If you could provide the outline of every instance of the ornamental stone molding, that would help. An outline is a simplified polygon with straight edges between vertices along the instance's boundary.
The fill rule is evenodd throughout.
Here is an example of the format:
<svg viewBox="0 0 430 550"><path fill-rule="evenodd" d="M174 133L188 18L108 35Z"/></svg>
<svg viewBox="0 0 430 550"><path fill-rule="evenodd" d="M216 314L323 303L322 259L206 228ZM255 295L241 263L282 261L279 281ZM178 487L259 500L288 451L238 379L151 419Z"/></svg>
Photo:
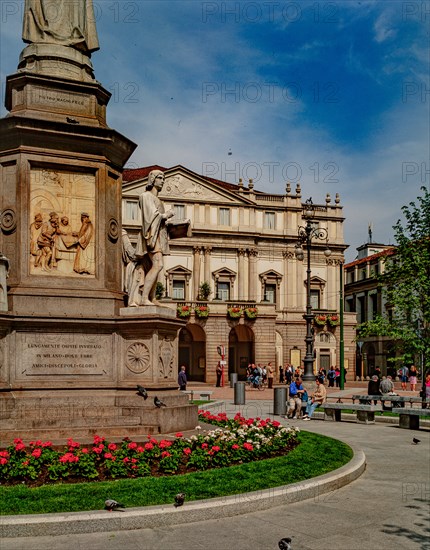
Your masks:
<svg viewBox="0 0 430 550"><path fill-rule="evenodd" d="M0 227L4 233L11 233L15 231L17 224L17 219L15 211L12 209L6 209L1 212L0 217Z"/></svg>
<svg viewBox="0 0 430 550"><path fill-rule="evenodd" d="M162 378L167 379L173 377L173 366L174 350L173 343L167 338L165 338L160 345L159 350L159 374Z"/></svg>

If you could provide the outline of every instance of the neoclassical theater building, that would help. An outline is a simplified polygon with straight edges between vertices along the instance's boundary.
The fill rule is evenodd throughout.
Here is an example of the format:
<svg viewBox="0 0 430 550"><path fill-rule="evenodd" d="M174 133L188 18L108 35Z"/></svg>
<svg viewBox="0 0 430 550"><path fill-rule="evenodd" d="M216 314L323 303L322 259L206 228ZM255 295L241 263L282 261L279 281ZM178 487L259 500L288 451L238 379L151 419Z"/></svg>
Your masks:
<svg viewBox="0 0 430 550"><path fill-rule="evenodd" d="M165 288L163 300L166 306L178 309L187 323L179 334L179 365L186 365L190 380L214 383L216 378L215 370L220 358L219 347L225 352L225 374L236 373L243 380L248 363L272 364L277 369L286 363L301 367L305 351L306 266L306 249L304 261L299 261L295 254L299 227L306 225L303 218L304 204L300 185L286 184L285 195L257 192L252 182L232 184L203 176L179 165L167 169L159 166L125 170L123 177L123 226L134 245L141 225L138 200L146 185L149 171L160 168L165 174L165 184L159 196L167 207L175 210L175 220L191 219L192 236L170 240L170 256L165 257L165 270L160 279ZM343 268L345 245L343 234L344 219L338 194L333 200L328 194L322 204L315 204L314 227L327 229L331 255L326 257L327 242L314 240L311 247L311 304L319 323L314 325L315 369L339 364L339 336L340 272ZM356 323L355 313L345 313L344 324L345 369L355 362L354 327ZM201 286L210 287L210 295L204 301Z"/></svg>

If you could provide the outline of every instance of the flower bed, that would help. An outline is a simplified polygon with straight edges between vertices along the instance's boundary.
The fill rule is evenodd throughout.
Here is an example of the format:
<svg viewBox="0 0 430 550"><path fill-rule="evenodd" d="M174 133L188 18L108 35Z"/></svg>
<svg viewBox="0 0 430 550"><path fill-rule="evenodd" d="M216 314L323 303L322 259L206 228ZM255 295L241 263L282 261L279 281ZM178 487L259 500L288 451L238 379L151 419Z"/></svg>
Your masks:
<svg viewBox="0 0 430 550"><path fill-rule="evenodd" d="M258 309L259 308L255 307L244 308L244 313L246 318L252 320L257 318L258 314Z"/></svg>
<svg viewBox="0 0 430 550"><path fill-rule="evenodd" d="M177 316L181 318L189 318L191 314L191 307L186 305L182 305L177 307Z"/></svg>
<svg viewBox="0 0 430 550"><path fill-rule="evenodd" d="M296 430L282 427L279 422L257 418L246 419L238 414L230 421L225 414L214 415L207 411L200 411L199 416L201 421L213 423L217 426L214 430L206 431L197 426L197 434L185 439L181 433L176 433L176 438L170 440L164 439L158 440L148 434L147 441L140 443L124 438L121 443L110 443L100 436L95 436L93 444L83 445L70 438L64 448L55 448L50 441L31 441L27 447L21 439L16 439L6 450L0 451L0 484L5 485L24 483L32 486L41 485L47 482L75 482L176 474L227 466L283 455L296 447L298 443Z"/></svg>
<svg viewBox="0 0 430 550"><path fill-rule="evenodd" d="M227 311L229 318L234 319L238 319L241 317L242 313L242 309L238 307L229 307L227 310Z"/></svg>
<svg viewBox="0 0 430 550"><path fill-rule="evenodd" d="M196 306L194 309L194 310L196 317L201 318L207 318L209 315L210 310L208 306Z"/></svg>

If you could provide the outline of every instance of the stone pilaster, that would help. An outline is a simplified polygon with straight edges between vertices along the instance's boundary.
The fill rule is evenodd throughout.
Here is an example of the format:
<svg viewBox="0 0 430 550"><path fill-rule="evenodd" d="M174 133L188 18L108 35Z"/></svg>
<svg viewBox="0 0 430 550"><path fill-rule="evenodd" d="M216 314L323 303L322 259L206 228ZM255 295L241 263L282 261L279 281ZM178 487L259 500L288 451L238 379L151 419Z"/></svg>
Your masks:
<svg viewBox="0 0 430 550"><path fill-rule="evenodd" d="M245 287L246 274L245 271L245 259L246 249L238 249L238 300L246 300Z"/></svg>
<svg viewBox="0 0 430 550"><path fill-rule="evenodd" d="M255 301L257 297L256 294L256 282L257 273L256 275L257 262L258 250L254 249L248 249L249 265L249 287L248 300Z"/></svg>
<svg viewBox="0 0 430 550"><path fill-rule="evenodd" d="M196 246L197 247L193 247L193 300L197 299L199 293L200 279L200 270L201 266L200 257L201 248Z"/></svg>

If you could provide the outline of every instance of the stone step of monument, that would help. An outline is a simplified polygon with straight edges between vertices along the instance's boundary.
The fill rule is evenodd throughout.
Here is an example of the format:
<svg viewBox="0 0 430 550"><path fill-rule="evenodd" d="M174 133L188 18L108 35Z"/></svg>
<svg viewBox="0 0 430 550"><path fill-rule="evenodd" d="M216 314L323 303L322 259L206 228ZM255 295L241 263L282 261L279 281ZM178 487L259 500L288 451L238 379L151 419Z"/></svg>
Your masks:
<svg viewBox="0 0 430 550"><path fill-rule="evenodd" d="M72 428L34 429L27 429L20 431L18 436L16 430L10 430L0 429L0 448L4 448L12 444L15 438L20 437L26 445L31 441L39 440L46 441L50 441L55 445L66 445L67 439L71 438L82 444L91 444L95 435L102 437L109 441L116 442L120 442L126 437L140 442L146 441L148 435L156 435L160 434L160 430L159 426L150 425L130 426L122 425L124 426L107 426L95 429L86 427Z"/></svg>

